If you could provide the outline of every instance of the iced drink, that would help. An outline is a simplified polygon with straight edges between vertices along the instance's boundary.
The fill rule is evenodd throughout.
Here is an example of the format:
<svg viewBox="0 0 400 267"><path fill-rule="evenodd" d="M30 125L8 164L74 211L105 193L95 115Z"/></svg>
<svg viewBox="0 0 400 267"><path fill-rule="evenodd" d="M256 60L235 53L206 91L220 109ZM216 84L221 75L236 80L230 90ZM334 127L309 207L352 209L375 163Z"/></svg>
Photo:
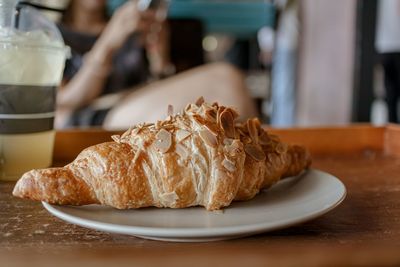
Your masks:
<svg viewBox="0 0 400 267"><path fill-rule="evenodd" d="M64 45L54 41L50 41L44 33L39 31L31 32L21 32L0 27L0 180L16 180L25 172L31 169L51 166L54 138L55 134L53 128L56 93L56 89L61 80L66 55Z"/></svg>

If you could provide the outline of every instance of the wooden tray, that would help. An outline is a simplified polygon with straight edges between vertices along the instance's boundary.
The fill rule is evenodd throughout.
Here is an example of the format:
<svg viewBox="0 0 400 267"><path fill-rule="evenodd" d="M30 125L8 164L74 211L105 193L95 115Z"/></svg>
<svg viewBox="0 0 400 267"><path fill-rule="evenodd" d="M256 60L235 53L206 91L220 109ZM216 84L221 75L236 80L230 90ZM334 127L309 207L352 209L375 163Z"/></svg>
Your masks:
<svg viewBox="0 0 400 267"><path fill-rule="evenodd" d="M246 238L223 242L190 244L168 243L144 240L133 237L103 233L68 224L52 216L43 209L41 204L13 198L11 194L14 183L0 183L0 257L0 262L8 262L7 266L23 266L27 259L19 254L23 250L23 254L36 259L30 262L30 266L52 266L72 259L87 266L92 264L132 266L132 261L141 266L176 266L179 262L181 266L246 265L260 266L268 263L272 266L400 266L400 175L400 126L390 125L386 127L374 127L367 125L354 125L349 127L269 130L279 135L286 142L301 144L307 146L313 156L313 167L329 172L341 179L348 189L347 198L338 208L315 220L286 229ZM90 145L109 140L111 135L116 133L93 129L64 131L57 132L54 157L55 165L62 165L72 160L84 148ZM8 249L2 253L1 249Z"/></svg>
<svg viewBox="0 0 400 267"><path fill-rule="evenodd" d="M376 127L361 124L348 127L305 128L283 129L274 129L266 127L269 132L277 135L286 142L300 144L305 146L310 150L312 154L317 156L324 155L339 155L358 154L367 151L379 152L388 155L400 155L400 126L394 125L390 125L386 127ZM81 150L89 146L103 142L111 141L111 135L123 133L116 131L106 131L99 129L88 129L86 130L69 130L57 132L54 154L54 159L56 162L69 161L73 160Z"/></svg>

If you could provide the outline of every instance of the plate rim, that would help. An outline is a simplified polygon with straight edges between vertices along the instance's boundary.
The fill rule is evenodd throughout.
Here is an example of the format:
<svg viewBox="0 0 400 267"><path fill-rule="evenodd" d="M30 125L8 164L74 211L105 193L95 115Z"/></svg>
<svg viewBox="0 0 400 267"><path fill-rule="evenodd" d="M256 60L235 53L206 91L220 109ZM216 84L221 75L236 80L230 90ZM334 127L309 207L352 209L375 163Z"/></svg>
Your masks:
<svg viewBox="0 0 400 267"><path fill-rule="evenodd" d="M56 217L70 223L95 230L128 235L147 237L174 238L192 238L228 236L241 236L276 230L293 226L314 219L327 213L335 208L343 202L347 195L346 187L340 179L329 173L315 169L310 169L307 171L311 171L324 174L335 180L342 189L340 197L335 202L328 206L319 209L304 216L300 216L296 218L292 218L275 221L271 226L271 222L263 223L258 223L235 226L228 226L208 228L201 228L197 227L189 228L167 228L157 227L133 226L107 223L75 216L58 210L56 205L52 205L43 201L42 204L47 211Z"/></svg>

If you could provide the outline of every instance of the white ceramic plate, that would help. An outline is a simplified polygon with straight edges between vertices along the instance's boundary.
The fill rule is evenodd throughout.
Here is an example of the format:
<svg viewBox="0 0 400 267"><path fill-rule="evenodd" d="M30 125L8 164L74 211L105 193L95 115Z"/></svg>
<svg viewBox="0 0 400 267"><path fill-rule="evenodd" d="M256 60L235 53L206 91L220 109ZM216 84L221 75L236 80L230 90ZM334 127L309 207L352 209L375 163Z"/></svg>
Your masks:
<svg viewBox="0 0 400 267"><path fill-rule="evenodd" d="M210 212L201 207L197 207L182 209L170 209L148 208L132 210L119 210L98 205L91 205L78 207L68 206L59 206L43 203L44 207L55 216L68 222L92 229L114 233L124 234L156 240L190 242L222 240L246 236L291 226L317 217L336 207L345 198L346 192L345 187L339 179L327 173L316 170L309 170L301 175L283 180L270 189L263 192L250 201L240 202L234 202L222 212Z"/></svg>

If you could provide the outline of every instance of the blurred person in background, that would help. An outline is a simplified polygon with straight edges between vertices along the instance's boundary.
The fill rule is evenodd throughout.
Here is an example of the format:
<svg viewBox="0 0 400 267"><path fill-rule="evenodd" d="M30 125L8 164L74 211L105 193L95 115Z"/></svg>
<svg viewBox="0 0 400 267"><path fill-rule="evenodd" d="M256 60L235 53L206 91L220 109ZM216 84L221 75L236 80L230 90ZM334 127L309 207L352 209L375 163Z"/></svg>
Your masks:
<svg viewBox="0 0 400 267"><path fill-rule="evenodd" d="M389 122L397 123L399 122L398 115L398 102L400 95L400 1L396 0L380 0L378 3L376 38L375 43L376 49L380 56L384 72L384 80L386 96L386 100L388 108L388 116Z"/></svg>
<svg viewBox="0 0 400 267"><path fill-rule="evenodd" d="M138 1L128 1L116 10L110 19L107 13L107 2L103 0L71 0L59 26L66 44L71 47L72 56L66 64L62 85L57 96L57 112L56 127L100 125L110 129L125 128L137 123L165 118L167 104L173 104L176 112L183 109L186 104L194 101L200 96L204 96L207 101L218 101L222 104L235 106L244 117L256 115L255 109L245 87L241 73L229 65L221 63L205 65L159 81L149 83L150 78L171 74L172 65L169 61L168 46L168 28L164 20L159 18L156 9L139 10Z"/></svg>

